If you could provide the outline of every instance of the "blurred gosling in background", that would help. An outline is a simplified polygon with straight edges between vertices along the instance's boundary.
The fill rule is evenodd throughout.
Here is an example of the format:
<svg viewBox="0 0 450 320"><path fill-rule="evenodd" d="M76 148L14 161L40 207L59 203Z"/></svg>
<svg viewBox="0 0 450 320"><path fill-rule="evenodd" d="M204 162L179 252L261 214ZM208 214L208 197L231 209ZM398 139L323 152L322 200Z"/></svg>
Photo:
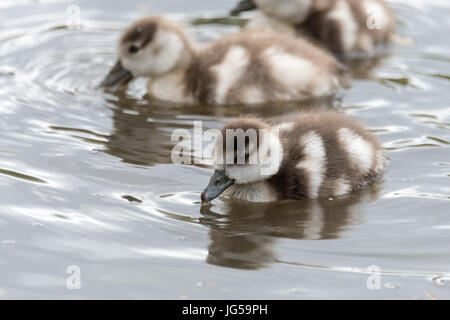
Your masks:
<svg viewBox="0 0 450 320"><path fill-rule="evenodd" d="M246 31L223 38L199 48L195 48L181 27L161 17L149 17L137 21L125 30L118 43L118 61L102 83L103 87L117 87L124 86L134 77L148 77L147 91L149 95L155 99L177 103L225 105L238 104L261 104L271 102L290 101L335 94L340 88L342 83L343 68L339 62L326 51L301 38L292 41L291 37L272 32Z"/></svg>
<svg viewBox="0 0 450 320"><path fill-rule="evenodd" d="M246 25L246 29L261 28L274 29L292 35L307 35L320 43L341 58L351 57L355 55L366 54L373 54L377 47L385 45L388 41L393 31L394 25L393 16L387 4L382 0L242 0L231 12L232 16L244 11L259 9L258 14Z"/></svg>

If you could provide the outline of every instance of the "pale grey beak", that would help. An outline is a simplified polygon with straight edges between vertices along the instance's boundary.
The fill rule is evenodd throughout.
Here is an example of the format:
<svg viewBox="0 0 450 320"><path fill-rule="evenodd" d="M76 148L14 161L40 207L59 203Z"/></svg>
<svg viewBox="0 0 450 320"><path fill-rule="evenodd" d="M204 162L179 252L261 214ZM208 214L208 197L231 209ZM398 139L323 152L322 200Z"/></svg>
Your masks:
<svg viewBox="0 0 450 320"><path fill-rule="evenodd" d="M132 79L132 75L131 72L123 68L122 64L121 63L119 59L117 62L105 78L100 85L102 87L114 87L112 86L120 87L125 85Z"/></svg>
<svg viewBox="0 0 450 320"><path fill-rule="evenodd" d="M201 199L204 203L212 200L216 198L221 195L224 191L234 184L234 180L229 179L225 174L225 170L215 170L208 185L201 195Z"/></svg>
<svg viewBox="0 0 450 320"><path fill-rule="evenodd" d="M251 0L241 0L234 9L231 10L230 14L233 16L239 15L241 12L253 10L257 8L253 1Z"/></svg>

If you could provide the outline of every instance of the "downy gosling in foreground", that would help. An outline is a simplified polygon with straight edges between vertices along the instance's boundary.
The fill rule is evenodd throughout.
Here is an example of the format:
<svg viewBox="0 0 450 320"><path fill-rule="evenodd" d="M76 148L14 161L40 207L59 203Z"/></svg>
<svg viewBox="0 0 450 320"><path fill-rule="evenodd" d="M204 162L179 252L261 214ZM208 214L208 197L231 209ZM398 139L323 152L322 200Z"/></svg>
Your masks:
<svg viewBox="0 0 450 320"><path fill-rule="evenodd" d="M393 30L394 24L393 15L384 0L242 0L230 13L235 15L243 11L257 9L261 11L247 24L246 28L251 29L261 27L278 30L292 35L305 34L316 40L335 54L343 58L362 53L367 54L373 53L378 46L386 44Z"/></svg>
<svg viewBox="0 0 450 320"><path fill-rule="evenodd" d="M148 77L147 91L150 96L159 100L187 104L201 103L218 105L241 104L259 104L271 102L289 101L331 95L340 88L343 71L342 67L332 55L301 38L294 41L289 37L271 32L248 31L228 36L199 48L195 49L181 28L161 17L149 17L138 21L125 30L118 43L118 61L104 80L101 86L112 87L124 85L134 77Z"/></svg>
<svg viewBox="0 0 450 320"><path fill-rule="evenodd" d="M200 197L203 202L211 201L222 194L231 198L255 202L267 202L290 199L314 199L341 196L361 188L375 179L381 172L387 163L383 150L374 135L352 119L340 114L328 112L298 115L292 121L274 125L255 118L244 118L233 121L224 127L215 143L214 157L215 169L209 184ZM242 136L243 131L247 137Z"/></svg>

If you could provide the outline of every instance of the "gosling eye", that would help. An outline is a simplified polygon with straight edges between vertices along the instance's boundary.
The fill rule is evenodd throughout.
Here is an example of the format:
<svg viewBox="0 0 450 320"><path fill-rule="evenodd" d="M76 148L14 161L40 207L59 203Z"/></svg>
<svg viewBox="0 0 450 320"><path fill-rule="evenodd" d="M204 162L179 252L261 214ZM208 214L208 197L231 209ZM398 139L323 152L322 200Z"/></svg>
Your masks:
<svg viewBox="0 0 450 320"><path fill-rule="evenodd" d="M129 52L132 53L132 54L137 52L138 50L139 52L139 47L133 44L133 46L132 44L129 48Z"/></svg>

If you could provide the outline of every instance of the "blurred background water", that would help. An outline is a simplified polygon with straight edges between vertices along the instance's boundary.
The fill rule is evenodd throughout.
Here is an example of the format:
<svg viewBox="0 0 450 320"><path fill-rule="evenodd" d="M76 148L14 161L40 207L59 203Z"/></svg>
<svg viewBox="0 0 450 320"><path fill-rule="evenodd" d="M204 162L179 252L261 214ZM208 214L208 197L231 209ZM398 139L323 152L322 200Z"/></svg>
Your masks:
<svg viewBox="0 0 450 320"><path fill-rule="evenodd" d="M414 40L410 45L393 44L384 58L371 68L363 65L355 72L352 87L341 94L337 109L358 119L375 132L388 152L391 162L382 180L369 188L344 199L286 202L274 204L248 204L218 199L208 206L200 206L199 195L208 182L212 169L204 165L174 165L170 158L172 131L181 127L193 133L193 121L203 121L204 129L221 127L225 122L245 112L270 117L301 110L303 106L294 104L262 108L157 105L146 98L143 80L135 81L126 92L114 94L98 89L98 85L115 60L115 45L121 30L134 20L145 15L163 13L191 25L193 37L202 43L238 30L242 20L226 17L236 0L151 0L115 1L1 0L0 9L0 299L25 298L219 298L310 299L314 298L421 299L450 298L450 24L450 1L390 1L397 18L397 35ZM66 285L70 265L80 266L81 290L69 290ZM381 273L381 289L367 289L368 266L379 266ZM80 8L80 24L69 28L74 8Z"/></svg>

